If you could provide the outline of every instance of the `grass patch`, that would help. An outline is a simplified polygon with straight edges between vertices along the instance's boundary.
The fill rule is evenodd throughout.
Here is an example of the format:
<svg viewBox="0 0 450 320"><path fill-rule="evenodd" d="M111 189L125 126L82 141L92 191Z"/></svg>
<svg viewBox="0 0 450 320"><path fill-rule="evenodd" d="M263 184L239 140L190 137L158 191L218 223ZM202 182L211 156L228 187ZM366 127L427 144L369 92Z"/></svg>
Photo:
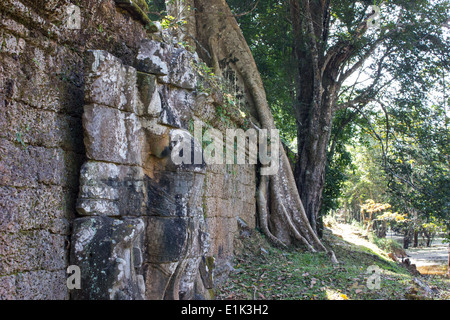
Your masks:
<svg viewBox="0 0 450 320"><path fill-rule="evenodd" d="M217 299L232 299L243 300L250 299L301 300L374 300L378 299L389 300L401 300L416 297L431 299L449 299L450 283L448 278L440 277L416 276L412 274L402 265L391 260L383 253L376 252L370 248L345 241L327 231L324 241L327 246L332 247L340 264L334 266L327 255L323 253L313 253L296 250L281 250L271 247L260 234L256 233L253 239L244 239L244 248L253 248L253 250L244 250L242 254L235 257L234 265L235 271L231 273L226 283L221 287L217 289L216 295ZM373 273L367 273L370 266L376 266L379 271L379 289L370 289L370 283L374 284ZM424 288L418 287L414 278L418 278L434 291L432 295L422 292ZM266 250L257 250L258 246ZM252 243L246 244L246 240Z"/></svg>
<svg viewBox="0 0 450 320"><path fill-rule="evenodd" d="M371 236L373 237L370 237L372 242L378 246L381 249L387 252L392 252L403 251L403 249L399 242L393 239L385 238L379 238L375 236Z"/></svg>

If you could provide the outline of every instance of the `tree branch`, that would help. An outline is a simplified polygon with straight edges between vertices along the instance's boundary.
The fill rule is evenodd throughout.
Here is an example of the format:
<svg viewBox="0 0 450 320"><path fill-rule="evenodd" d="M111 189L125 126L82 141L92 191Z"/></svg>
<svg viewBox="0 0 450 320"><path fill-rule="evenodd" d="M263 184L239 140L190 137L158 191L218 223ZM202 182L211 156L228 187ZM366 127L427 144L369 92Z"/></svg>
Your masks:
<svg viewBox="0 0 450 320"><path fill-rule="evenodd" d="M394 77L381 86L376 90L374 90L378 83L382 75L383 67L383 63L386 57L392 52L388 49L380 59L377 64L377 70L373 79L372 83L360 94L352 100L342 104L338 104L334 107L333 112L357 105L366 104L369 102L374 100L376 95L385 87L397 78ZM339 83L339 86L343 84Z"/></svg>
<svg viewBox="0 0 450 320"><path fill-rule="evenodd" d="M356 114L357 113L351 113L351 114L342 120L339 127L337 131L334 135L332 141L328 155L329 159L332 160L335 150L337 141L340 135L343 130L354 118ZM345 110L345 113L347 113L347 110Z"/></svg>
<svg viewBox="0 0 450 320"><path fill-rule="evenodd" d="M351 55L349 53L352 45L351 41L347 40L339 40L336 44L331 47L326 54L324 60L321 70L322 76L332 60L336 59L336 60L345 62ZM352 37L353 41L360 39L365 33L368 28L367 22L371 16L367 16L364 21L359 24L355 31Z"/></svg>
<svg viewBox="0 0 450 320"><path fill-rule="evenodd" d="M338 82L339 86L350 76L366 62L369 57L374 53L376 48L381 44L381 40L380 42L376 41L371 47L363 56L362 58L357 61L354 65L349 68L339 76Z"/></svg>
<svg viewBox="0 0 450 320"><path fill-rule="evenodd" d="M232 15L236 18L249 14L254 11L257 7L260 1L261 0L257 0L257 1L253 7L253 8L246 12L238 14L237 14Z"/></svg>
<svg viewBox="0 0 450 320"><path fill-rule="evenodd" d="M433 196L432 194L418 187L413 183L398 175L390 169L387 166L387 155L386 150L387 150L384 145L383 140L372 125L370 121L366 115L358 108L353 108L359 113L360 113L367 122L372 132L378 141L380 142L382 150L383 162L384 162L383 167L385 171L389 173L394 177L405 183L414 189L419 192L427 195L431 197Z"/></svg>

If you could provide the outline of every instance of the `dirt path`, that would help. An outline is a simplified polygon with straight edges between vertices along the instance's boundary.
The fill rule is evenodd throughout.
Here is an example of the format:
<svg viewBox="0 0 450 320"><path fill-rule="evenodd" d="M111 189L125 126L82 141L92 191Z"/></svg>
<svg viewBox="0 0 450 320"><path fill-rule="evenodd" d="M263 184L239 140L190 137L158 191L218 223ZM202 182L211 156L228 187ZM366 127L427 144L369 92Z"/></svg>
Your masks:
<svg viewBox="0 0 450 320"><path fill-rule="evenodd" d="M447 274L448 266L449 251L447 243L443 243L442 238L436 238L433 242L431 247L426 247L410 248L405 250L412 264L415 264L418 271L423 274ZM341 237L345 240L351 243L367 247L378 253L381 250L373 243L363 238L361 233L355 228L350 225L342 223L337 223L333 229L333 233ZM397 241L401 244L403 244L403 237L392 233L388 233L387 238L393 239Z"/></svg>
<svg viewBox="0 0 450 320"><path fill-rule="evenodd" d="M365 239L362 234L361 231L351 225L343 223L338 223L333 226L332 232L339 237L348 242L358 246L363 246L369 248L375 252L382 255L383 254L381 249L373 243Z"/></svg>
<svg viewBox="0 0 450 320"><path fill-rule="evenodd" d="M416 265L417 269L422 273L446 273L447 268L448 264L449 253L448 244L443 242L443 238L437 238L432 243L431 247L424 247L410 248L405 250L409 257L411 263ZM386 238L391 238L396 240L402 244L403 242L403 237L395 234L388 234Z"/></svg>

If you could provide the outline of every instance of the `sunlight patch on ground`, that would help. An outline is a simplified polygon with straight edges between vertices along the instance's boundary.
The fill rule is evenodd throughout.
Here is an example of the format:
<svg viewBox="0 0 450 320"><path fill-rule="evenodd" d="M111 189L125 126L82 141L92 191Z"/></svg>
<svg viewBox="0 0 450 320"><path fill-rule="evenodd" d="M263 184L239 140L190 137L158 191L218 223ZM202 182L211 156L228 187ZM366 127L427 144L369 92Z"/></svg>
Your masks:
<svg viewBox="0 0 450 320"><path fill-rule="evenodd" d="M347 224L335 223L331 229L333 234L354 245L359 246L363 246L368 248L372 250L376 253L380 255L385 256L385 254L378 246L371 242L363 238L364 235L358 229L351 225Z"/></svg>
<svg viewBox="0 0 450 320"><path fill-rule="evenodd" d="M422 266L418 266L417 269L421 274L436 275L447 275L448 273L448 267L445 265L424 265Z"/></svg>
<svg viewBox="0 0 450 320"><path fill-rule="evenodd" d="M349 300L349 298L344 294L343 294L337 290L330 288L326 288L325 291L327 300Z"/></svg>

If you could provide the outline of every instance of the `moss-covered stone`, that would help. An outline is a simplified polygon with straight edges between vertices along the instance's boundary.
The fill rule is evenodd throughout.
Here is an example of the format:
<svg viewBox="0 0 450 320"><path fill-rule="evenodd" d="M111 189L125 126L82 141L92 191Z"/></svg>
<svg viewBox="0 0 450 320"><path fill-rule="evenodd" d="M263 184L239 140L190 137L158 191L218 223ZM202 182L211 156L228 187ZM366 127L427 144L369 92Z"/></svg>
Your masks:
<svg viewBox="0 0 450 320"><path fill-rule="evenodd" d="M199 272L204 286L206 290L207 289L209 293L211 293L213 288L213 277L214 263L215 259L211 256L207 256L207 257L203 256L201 259L199 266Z"/></svg>
<svg viewBox="0 0 450 320"><path fill-rule="evenodd" d="M150 19L147 14L149 10L147 3L143 0L115 0L116 5L126 10L135 18L141 21L145 26L149 32L157 32L158 30L157 26Z"/></svg>
<svg viewBox="0 0 450 320"><path fill-rule="evenodd" d="M131 0L143 11L145 12L143 13L147 13L149 12L149 8L147 2L144 0Z"/></svg>
<svg viewBox="0 0 450 320"><path fill-rule="evenodd" d="M142 262L141 249L144 226L143 219L130 218L122 220L108 217L86 217L76 219L73 224L72 244L70 258L72 263L80 267L81 271L81 290L72 290L71 295L72 299L79 300L142 300L145 295L144 280L139 268Z"/></svg>

